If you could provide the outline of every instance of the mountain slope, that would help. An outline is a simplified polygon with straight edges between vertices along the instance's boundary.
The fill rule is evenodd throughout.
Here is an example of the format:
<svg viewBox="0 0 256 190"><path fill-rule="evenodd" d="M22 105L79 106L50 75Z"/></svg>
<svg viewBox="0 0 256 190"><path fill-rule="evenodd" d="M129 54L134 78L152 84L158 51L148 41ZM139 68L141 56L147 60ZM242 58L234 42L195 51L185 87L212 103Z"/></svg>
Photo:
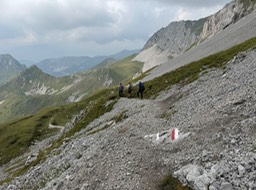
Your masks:
<svg viewBox="0 0 256 190"><path fill-rule="evenodd" d="M144 100L120 98L112 109L88 124L84 124L88 117L81 114L73 119L71 124L65 126L65 129L80 127L78 132L71 137L64 135L62 139L57 139L50 152L48 143L38 143L31 147L31 154L26 154L25 160L27 164L24 174L16 178L11 182L1 185L0 189L6 189L10 186L14 189L52 189L56 188L77 189L155 189L173 187L171 175L173 174L183 182L195 190L210 189L252 189L256 188L254 181L256 169L255 165L256 157L255 147L256 143L255 128L255 108L256 100L255 93L256 85L254 81L256 77L256 44L254 40L250 50L239 53L229 61L222 62L225 55L231 53L233 49L215 55L216 59L213 61L216 67L209 67L212 63L210 56L196 63L190 63L191 67L198 67L199 78L190 83L184 76L181 80L177 80L177 74L184 75L186 67L180 68L184 72L178 73L174 72L161 76L161 80L166 80L168 84L162 90L155 100ZM19 158L3 168L11 173L16 171L15 164L19 161L22 167L25 158ZM156 86L150 87L150 83L159 82L160 78L144 83L148 89L145 94L155 90ZM173 141L169 135L174 128L179 130L177 140ZM104 107L99 107L97 111L108 108L106 102L100 102ZM99 105L94 102L86 106L85 111L93 104ZM176 82L168 81L171 75ZM189 189L181 185L178 189ZM209 65L203 64L209 58ZM29 164L31 158L36 159ZM109 101L107 97L104 101ZM0 176L4 176L3 172Z"/></svg>
<svg viewBox="0 0 256 190"><path fill-rule="evenodd" d="M0 107L2 111L0 115L1 121L2 122L15 119L24 116L36 113L36 112L44 107L52 105L57 105L63 103L68 95L64 96L54 96L56 93L61 92L64 87L69 84L73 81L69 78L64 78L60 79L53 77L48 74L43 73L39 68L34 65L24 71L17 77L13 79L4 85L0 87Z"/></svg>
<svg viewBox="0 0 256 190"><path fill-rule="evenodd" d="M152 36L145 45L142 52L137 55L134 60L140 61L145 63L143 70L144 72L149 69L155 66L168 62L189 50L192 49L201 43L210 38L234 24L255 10L255 1L245 0L237 0L229 3L222 9L215 14L209 17L195 21L186 21L174 22L165 28L161 29Z"/></svg>
<svg viewBox="0 0 256 190"><path fill-rule="evenodd" d="M8 54L3 54L1 55L0 56L0 86L7 82L8 81L13 78L26 69L26 67L25 66L20 64L17 60L10 55Z"/></svg>

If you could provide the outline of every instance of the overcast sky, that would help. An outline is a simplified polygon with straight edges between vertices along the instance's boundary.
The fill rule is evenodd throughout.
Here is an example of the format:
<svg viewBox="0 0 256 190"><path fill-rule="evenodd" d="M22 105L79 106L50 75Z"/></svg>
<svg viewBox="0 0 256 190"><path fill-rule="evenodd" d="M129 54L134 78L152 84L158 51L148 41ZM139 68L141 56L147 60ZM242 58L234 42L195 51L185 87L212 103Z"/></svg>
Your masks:
<svg viewBox="0 0 256 190"><path fill-rule="evenodd" d="M152 34L161 28L167 26L171 21L188 20L196 20L210 15L218 11L227 3L232 0L0 0L0 54L8 53L12 55L17 59L28 59L36 62L46 58L66 56L87 56L108 55L116 53L124 49L141 49Z"/></svg>

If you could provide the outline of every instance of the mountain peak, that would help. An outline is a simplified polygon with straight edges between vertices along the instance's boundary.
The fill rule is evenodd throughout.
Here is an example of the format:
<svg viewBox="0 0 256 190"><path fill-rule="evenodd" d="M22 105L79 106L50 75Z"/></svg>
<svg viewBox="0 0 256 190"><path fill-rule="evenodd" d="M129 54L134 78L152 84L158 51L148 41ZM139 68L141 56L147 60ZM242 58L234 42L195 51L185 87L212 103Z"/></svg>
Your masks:
<svg viewBox="0 0 256 190"><path fill-rule="evenodd" d="M0 57L0 86L8 81L19 74L20 73L26 69L26 66L23 65L18 62L14 57L9 54L1 54Z"/></svg>
<svg viewBox="0 0 256 190"><path fill-rule="evenodd" d="M26 78L28 78L32 77L34 79L39 78L43 76L45 77L56 78L50 75L45 73L35 65L32 65L21 74L20 77L26 76Z"/></svg>
<svg viewBox="0 0 256 190"><path fill-rule="evenodd" d="M19 63L14 57L9 54L0 54L0 68L11 66L21 67L25 67Z"/></svg>

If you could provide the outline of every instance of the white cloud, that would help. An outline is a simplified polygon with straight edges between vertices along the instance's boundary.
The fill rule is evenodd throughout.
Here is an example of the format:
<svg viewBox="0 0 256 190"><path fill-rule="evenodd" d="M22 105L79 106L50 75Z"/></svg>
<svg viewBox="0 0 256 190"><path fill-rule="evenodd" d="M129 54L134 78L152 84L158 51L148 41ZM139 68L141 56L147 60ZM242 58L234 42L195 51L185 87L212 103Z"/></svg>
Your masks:
<svg viewBox="0 0 256 190"><path fill-rule="evenodd" d="M156 7L154 10L156 18L159 18L163 12L167 10L166 8L162 7Z"/></svg>
<svg viewBox="0 0 256 190"><path fill-rule="evenodd" d="M13 47L26 45L35 43L39 40L38 39L35 33L33 33L29 31L25 32L24 31L24 35L11 38L7 38L0 40L0 45L3 46L9 46L7 47L13 46Z"/></svg>
<svg viewBox="0 0 256 190"><path fill-rule="evenodd" d="M188 11L182 8L180 8L180 10L179 8L175 17L175 20L179 21L182 20L187 20L188 19L190 15L189 15Z"/></svg>
<svg viewBox="0 0 256 190"><path fill-rule="evenodd" d="M73 55L77 54L84 55L97 55L110 53L124 49L134 48L142 48L146 41L151 35L162 27L166 26L172 21L178 20L197 19L207 16L219 10L228 0L211 1L199 0L192 1L188 0L114 0L22 0L0 0L0 53L11 53L19 59L41 59L55 55L59 56L68 54Z"/></svg>

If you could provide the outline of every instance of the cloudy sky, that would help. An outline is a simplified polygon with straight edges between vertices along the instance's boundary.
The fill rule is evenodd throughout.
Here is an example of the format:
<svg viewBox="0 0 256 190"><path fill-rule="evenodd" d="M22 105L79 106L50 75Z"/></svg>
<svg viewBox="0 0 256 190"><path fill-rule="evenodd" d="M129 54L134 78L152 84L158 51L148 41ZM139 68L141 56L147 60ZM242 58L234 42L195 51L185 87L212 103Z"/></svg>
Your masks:
<svg viewBox="0 0 256 190"><path fill-rule="evenodd" d="M141 49L152 34L161 28L167 26L171 21L186 20L196 20L200 18L208 16L216 12L232 0L0 0L0 54L8 53L14 56L17 60L26 59L31 60L36 62L46 58L66 56L87 56L108 55L116 53L124 49Z"/></svg>

